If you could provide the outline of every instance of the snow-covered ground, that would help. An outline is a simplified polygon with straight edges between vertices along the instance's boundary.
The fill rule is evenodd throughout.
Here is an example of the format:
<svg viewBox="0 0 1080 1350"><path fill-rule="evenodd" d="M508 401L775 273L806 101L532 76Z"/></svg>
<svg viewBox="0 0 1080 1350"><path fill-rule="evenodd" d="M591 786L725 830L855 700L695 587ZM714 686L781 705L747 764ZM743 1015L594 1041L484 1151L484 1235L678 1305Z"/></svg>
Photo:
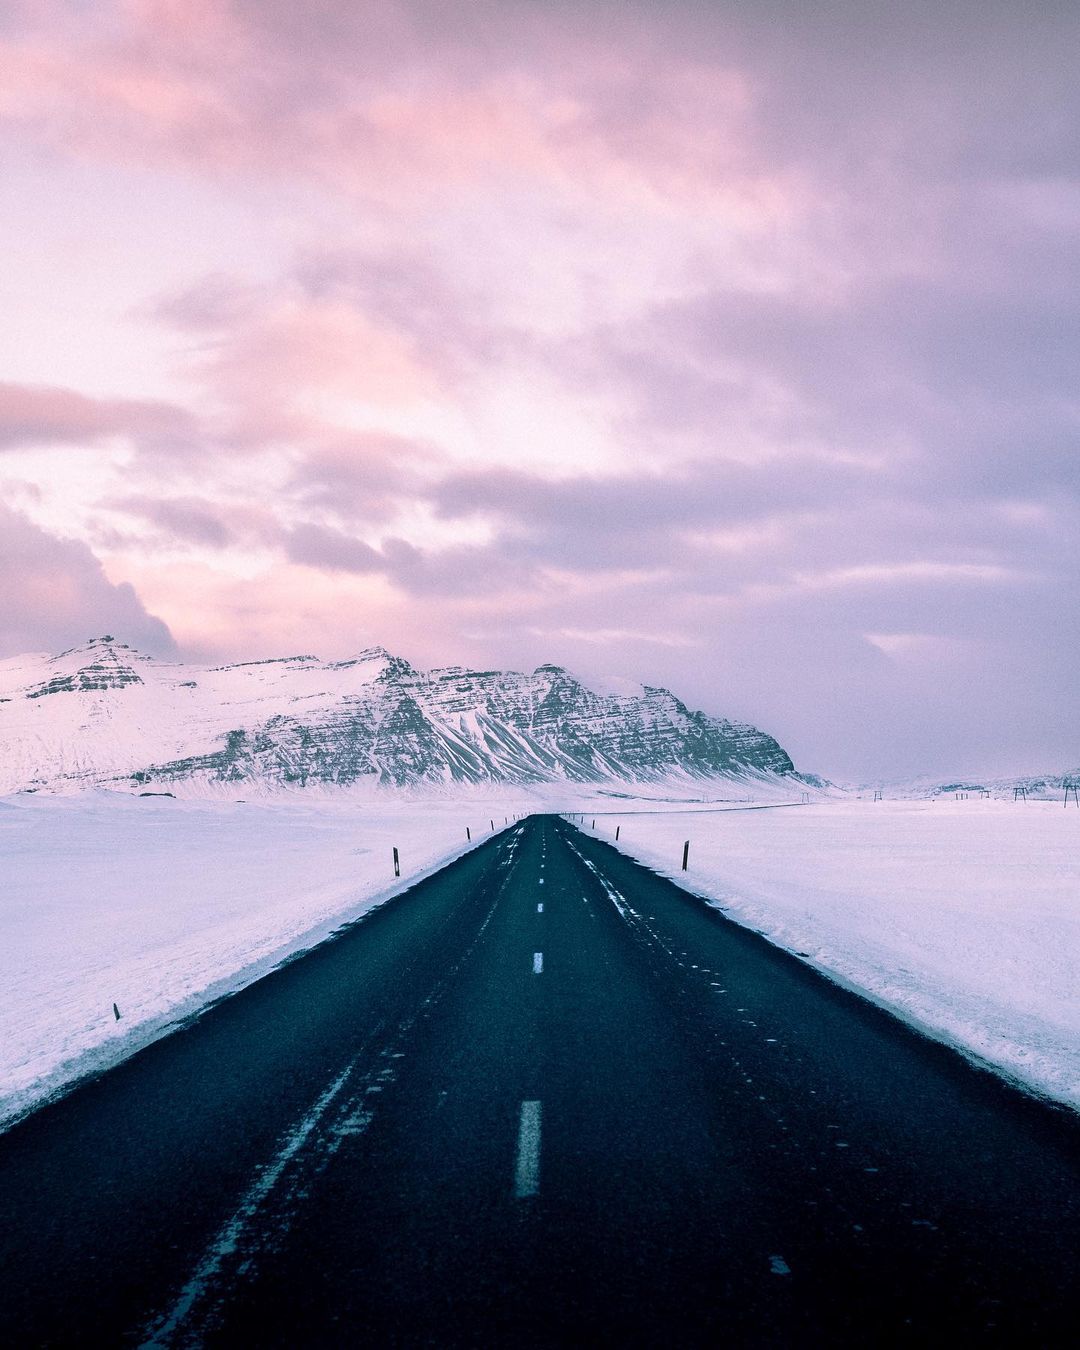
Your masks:
<svg viewBox="0 0 1080 1350"><path fill-rule="evenodd" d="M610 841L620 826L619 847L721 906L731 917L806 958L833 977L862 991L916 1025L1032 1088L1080 1109L1080 809L1057 802L1005 802L971 797L967 800L903 801L840 800L772 809L714 811L619 807L620 814L598 814L582 801L586 825ZM689 870L681 873L683 844L690 839Z"/></svg>
<svg viewBox="0 0 1080 1350"><path fill-rule="evenodd" d="M470 799L430 802L305 799L296 795L275 803L206 803L96 791L74 797L18 796L0 802L0 1125L82 1074L114 1062L220 995L236 989L490 835L492 816L498 828L524 804L518 800ZM394 881L392 847L400 850L402 877Z"/></svg>
<svg viewBox="0 0 1080 1350"><path fill-rule="evenodd" d="M139 798L100 790L70 797L19 795L0 803L0 1125L88 1071L114 1062L221 995L240 987L467 849L466 825L476 843L518 811L576 810L608 840L620 825L619 846L724 907L730 915L928 1030L1041 1092L1080 1107L1080 810L1055 802L830 800L761 809L780 790L754 782L716 790L717 802L688 802L655 786L639 798L605 789L554 787L500 796L480 792L435 800L290 795L248 803ZM689 872L678 870L685 839L691 840ZM393 878L392 849L401 853L402 879Z"/></svg>

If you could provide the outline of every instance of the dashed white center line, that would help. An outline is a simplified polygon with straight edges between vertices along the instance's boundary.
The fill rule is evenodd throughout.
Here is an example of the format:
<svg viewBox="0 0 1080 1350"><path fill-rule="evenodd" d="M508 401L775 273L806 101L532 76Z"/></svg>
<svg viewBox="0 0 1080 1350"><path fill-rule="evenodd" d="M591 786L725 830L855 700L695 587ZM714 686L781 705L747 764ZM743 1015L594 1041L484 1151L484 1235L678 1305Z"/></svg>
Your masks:
<svg viewBox="0 0 1080 1350"><path fill-rule="evenodd" d="M542 876L538 881L539 886L540 885L544 885L544 879Z"/></svg>
<svg viewBox="0 0 1080 1350"><path fill-rule="evenodd" d="M544 906L542 902L537 904L537 913L542 913L544 909Z"/></svg>
<svg viewBox="0 0 1080 1350"><path fill-rule="evenodd" d="M541 1102L537 1100L522 1101L517 1148L514 1189L515 1198L520 1199L531 1197L538 1193L541 1134Z"/></svg>
<svg viewBox="0 0 1080 1350"><path fill-rule="evenodd" d="M535 952L533 956L533 973L538 975L543 972L543 956L542 952Z"/></svg>

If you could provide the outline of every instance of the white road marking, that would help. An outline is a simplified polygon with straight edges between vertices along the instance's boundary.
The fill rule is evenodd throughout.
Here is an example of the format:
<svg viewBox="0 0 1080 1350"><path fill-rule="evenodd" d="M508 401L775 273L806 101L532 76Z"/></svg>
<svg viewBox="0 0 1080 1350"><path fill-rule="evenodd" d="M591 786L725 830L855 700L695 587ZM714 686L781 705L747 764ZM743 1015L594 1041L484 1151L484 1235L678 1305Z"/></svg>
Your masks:
<svg viewBox="0 0 1080 1350"><path fill-rule="evenodd" d="M537 1100L522 1101L518 1137L515 1173L514 1194L518 1200L538 1194L541 1133L541 1102Z"/></svg>
<svg viewBox="0 0 1080 1350"><path fill-rule="evenodd" d="M533 973L538 975L543 972L543 956L542 952L535 952L533 956Z"/></svg>
<svg viewBox="0 0 1080 1350"><path fill-rule="evenodd" d="M539 886L540 885L544 885L544 879L542 876L538 881Z"/></svg>
<svg viewBox="0 0 1080 1350"><path fill-rule="evenodd" d="M769 1257L771 1273L778 1275L791 1275L790 1268L781 1256L777 1255L773 1255Z"/></svg>
<svg viewBox="0 0 1080 1350"><path fill-rule="evenodd" d="M537 913L542 913L544 909L544 906L542 902L537 904Z"/></svg>

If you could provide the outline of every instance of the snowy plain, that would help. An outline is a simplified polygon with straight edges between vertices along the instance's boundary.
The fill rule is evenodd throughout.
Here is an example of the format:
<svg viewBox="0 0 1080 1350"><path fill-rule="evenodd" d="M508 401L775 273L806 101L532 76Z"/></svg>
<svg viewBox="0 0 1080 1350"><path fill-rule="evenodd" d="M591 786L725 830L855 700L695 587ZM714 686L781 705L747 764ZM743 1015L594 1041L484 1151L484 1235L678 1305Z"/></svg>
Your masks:
<svg viewBox="0 0 1080 1350"><path fill-rule="evenodd" d="M216 999L245 985L481 842L525 804L513 797L428 801L307 798L297 794L282 799L229 803L143 797L97 790L69 796L17 795L0 801L0 1128L75 1079L116 1062ZM394 878L392 851L399 848L401 877Z"/></svg>
<svg viewBox="0 0 1080 1350"><path fill-rule="evenodd" d="M0 804L0 1128L82 1075L108 1066L476 845L517 813L549 810L584 813L583 824L625 850L838 980L1035 1091L1080 1109L1080 810L1057 802L943 799L874 802L841 796L776 807L791 790L776 782L734 785L724 801L687 803L685 790L645 795L566 787L426 799L325 797L297 793L248 803L139 797L99 790L71 795L16 795ZM679 870L684 840L691 840L689 871ZM402 878L393 877L392 847L401 854Z"/></svg>
<svg viewBox="0 0 1080 1350"><path fill-rule="evenodd" d="M877 802L853 797L773 808L711 810L621 806L616 814L586 809L585 826L611 843L619 826L619 848L715 904L730 916L907 1020L1029 1089L1080 1109L1080 810L1057 801L1007 801L972 797ZM690 840L688 871L681 872L683 845Z"/></svg>

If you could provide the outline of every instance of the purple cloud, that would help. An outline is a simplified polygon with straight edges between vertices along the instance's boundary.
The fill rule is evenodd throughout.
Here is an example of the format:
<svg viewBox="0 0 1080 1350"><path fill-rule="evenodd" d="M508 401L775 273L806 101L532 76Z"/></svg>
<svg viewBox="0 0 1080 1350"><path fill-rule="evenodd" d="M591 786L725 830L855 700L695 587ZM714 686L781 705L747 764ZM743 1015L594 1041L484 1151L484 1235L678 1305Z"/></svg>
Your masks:
<svg viewBox="0 0 1080 1350"><path fill-rule="evenodd" d="M47 386L0 383L0 451L34 446L94 444L108 437L121 437L149 450L187 449L197 437L197 422L192 414L172 404L145 400L91 398L73 390Z"/></svg>
<svg viewBox="0 0 1080 1350"><path fill-rule="evenodd" d="M112 503L114 509L145 522L159 531L170 543L177 541L198 545L211 549L222 549L237 541L236 533L223 512L210 502L196 498L137 496L127 496Z"/></svg>
<svg viewBox="0 0 1080 1350"><path fill-rule="evenodd" d="M283 540L286 555L291 561L319 569L357 573L370 573L382 571L386 566L386 558L370 545L339 530L307 524L288 531Z"/></svg>
<svg viewBox="0 0 1080 1350"><path fill-rule="evenodd" d="M20 514L0 505L0 650L10 655L40 649L56 652L105 631L122 634L125 640L157 656L176 656L176 645L166 624L147 610L129 583L113 584L108 580L98 559L80 542L61 539L36 526Z"/></svg>

